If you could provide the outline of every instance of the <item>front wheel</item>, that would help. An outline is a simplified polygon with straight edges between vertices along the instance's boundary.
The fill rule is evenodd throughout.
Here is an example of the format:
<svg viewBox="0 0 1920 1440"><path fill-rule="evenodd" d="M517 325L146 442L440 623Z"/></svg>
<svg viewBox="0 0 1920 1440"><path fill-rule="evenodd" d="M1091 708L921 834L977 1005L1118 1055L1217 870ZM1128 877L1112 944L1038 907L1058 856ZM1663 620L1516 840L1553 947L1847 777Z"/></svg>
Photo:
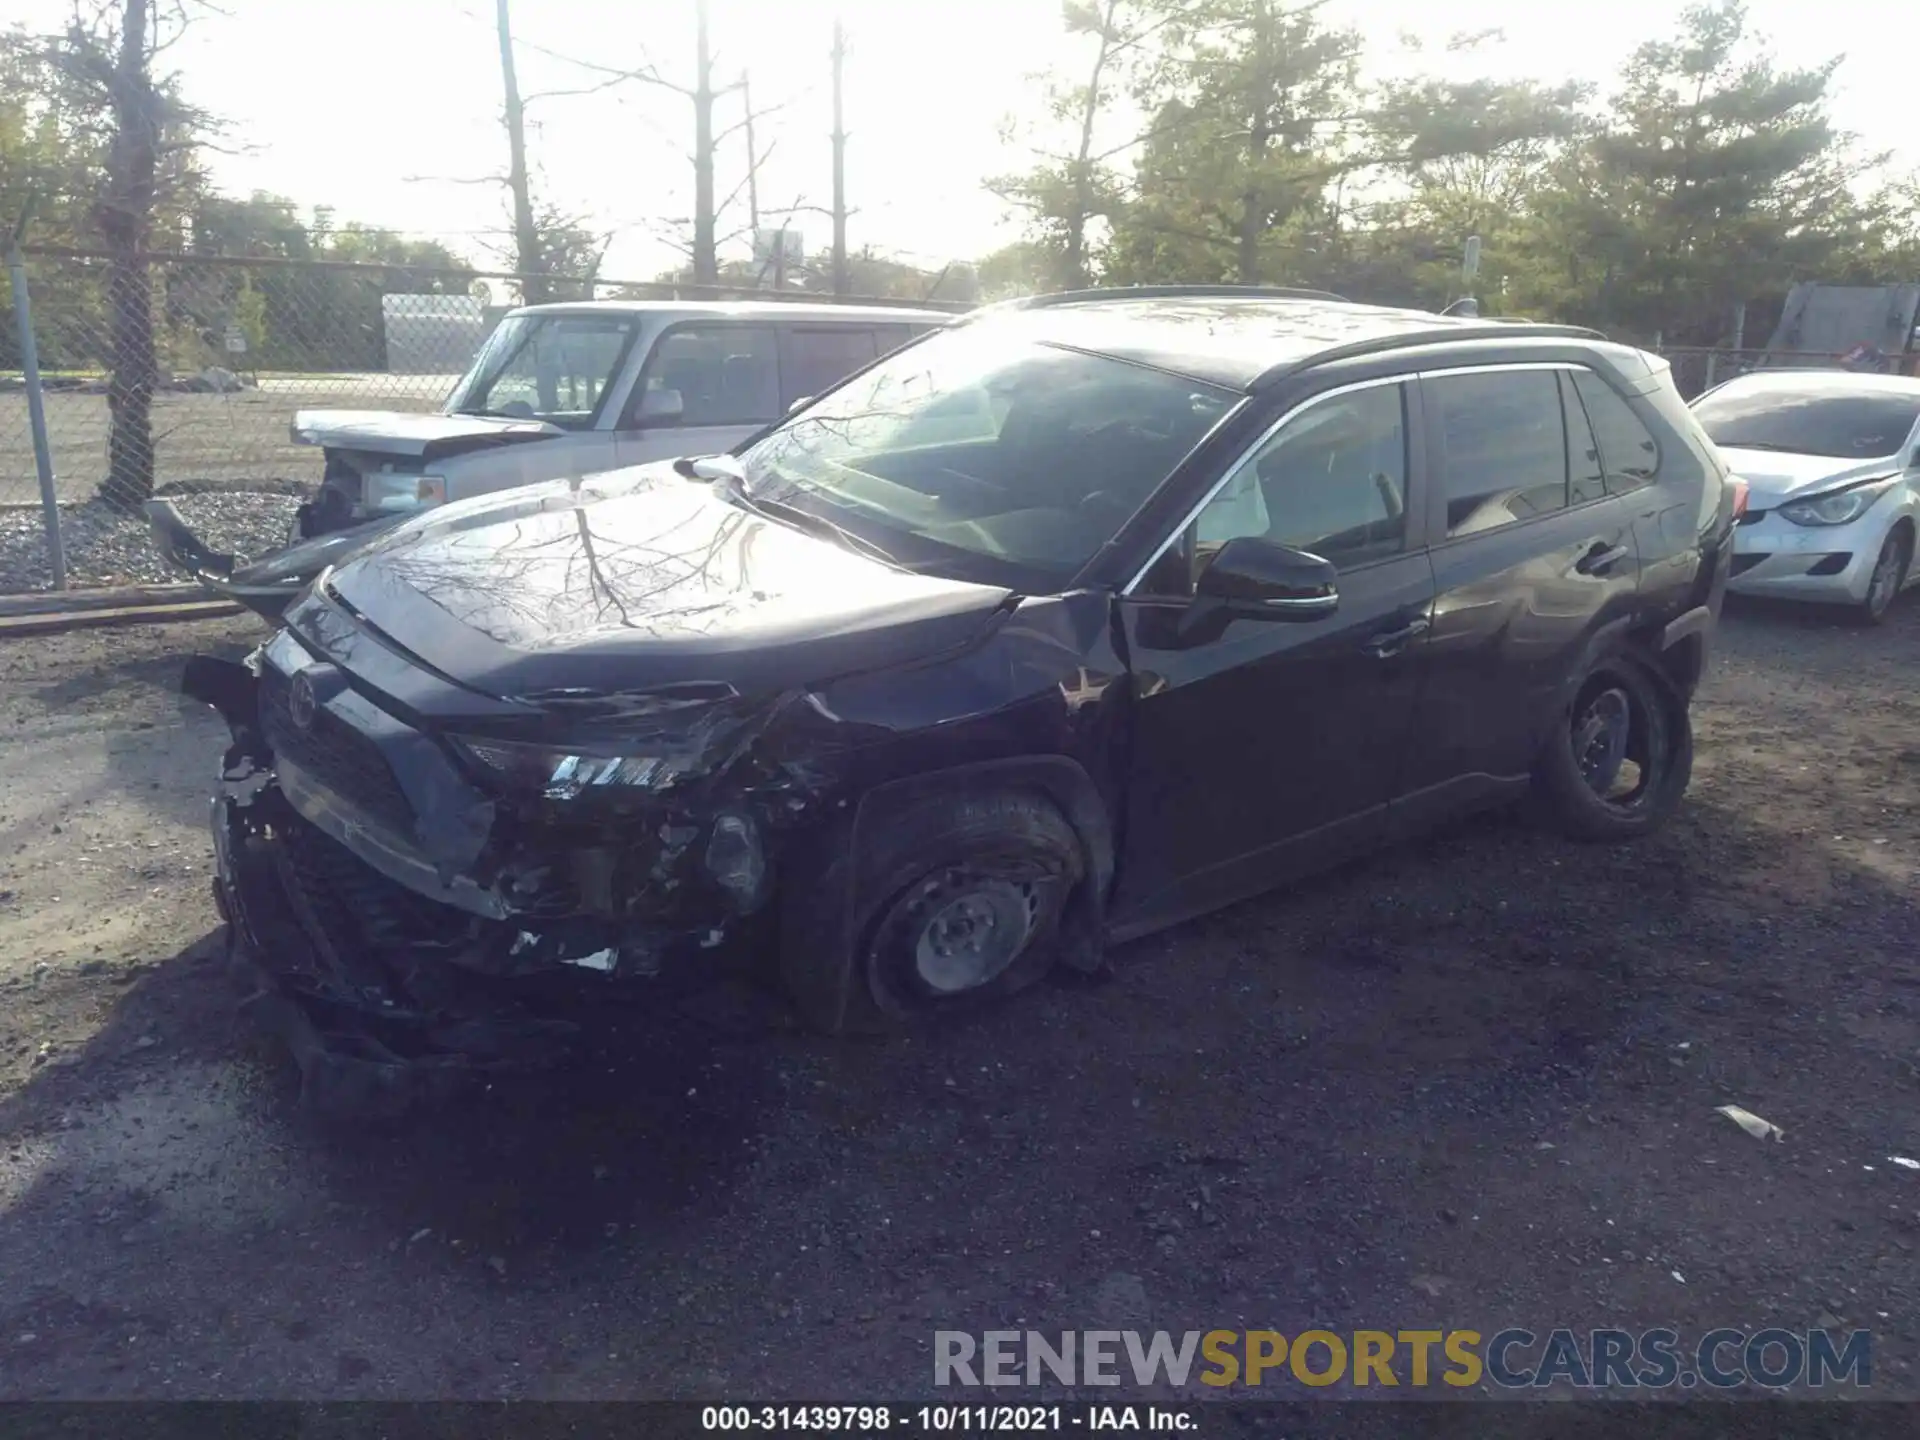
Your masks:
<svg viewBox="0 0 1920 1440"><path fill-rule="evenodd" d="M887 817L859 836L857 856L859 909L848 932L854 944L852 974L834 1028L868 1033L910 1027L1022 990L1042 977L1056 958L1060 919L1085 870L1079 837L1055 805L1037 795L1007 792L928 798ZM796 952L781 959L804 1010L813 972L828 956ZM789 926L788 936L812 949L829 930L801 939L801 927Z"/></svg>
<svg viewBox="0 0 1920 1440"><path fill-rule="evenodd" d="M1902 523L1891 530L1884 541L1869 579L1866 595L1854 609L1854 616L1858 623L1875 627L1884 621L1895 599L1903 588L1912 558L1913 542L1912 532Z"/></svg>
<svg viewBox="0 0 1920 1440"><path fill-rule="evenodd" d="M1690 782L1693 749L1688 704L1677 686L1651 661L1629 652L1598 660L1578 686L1573 701L1558 718L1535 767L1532 798L1534 812L1547 828L1575 840L1614 841L1637 838L1659 829L1675 811Z"/></svg>

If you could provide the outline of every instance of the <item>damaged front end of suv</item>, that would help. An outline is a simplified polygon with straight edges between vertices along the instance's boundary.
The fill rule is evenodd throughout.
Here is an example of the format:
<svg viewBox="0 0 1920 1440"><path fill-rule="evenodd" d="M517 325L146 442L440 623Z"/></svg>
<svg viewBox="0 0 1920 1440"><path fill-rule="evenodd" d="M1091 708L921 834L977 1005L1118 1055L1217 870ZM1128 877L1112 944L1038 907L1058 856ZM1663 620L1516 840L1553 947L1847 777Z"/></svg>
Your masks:
<svg viewBox="0 0 1920 1440"><path fill-rule="evenodd" d="M307 1102L340 1114L391 1111L577 1053L595 997L645 999L767 956L808 1020L840 1030L849 1004L849 919L861 904L847 857L890 841L856 836L936 769L993 757L1081 746L1079 711L1102 694L1087 656L1106 653L1105 597L1025 602L999 588L908 574L836 543L747 512L663 466L579 488L560 485L454 508L326 574L286 612L282 629L243 661L196 657L182 688L223 715L232 735L213 812L219 909L266 982L253 1005L299 1060ZM939 865L940 882L912 902L935 907L950 954L928 954L924 1000L966 985L971 916L1052 938L1081 877L1103 872L1069 829L1039 860L998 847L976 867ZM1085 769L1056 759L1074 778L1067 804L1092 809Z"/></svg>
<svg viewBox="0 0 1920 1440"><path fill-rule="evenodd" d="M285 628L241 663L196 657L182 687L223 714L232 735L213 812L219 910L271 982L255 1006L295 1053L310 1097L327 1109L381 1110L455 1092L477 1077L550 1064L572 1054L578 1027L542 1004L523 982L568 967L614 980L657 979L669 965L728 942L763 914L771 891L769 844L806 812L828 782L828 766L771 759L760 745L793 698L744 705L736 695L680 693L604 701L555 696L542 710L542 723L618 719L621 738L566 744L505 736L479 721L468 734L427 735L372 702L297 638L304 616L297 607Z"/></svg>

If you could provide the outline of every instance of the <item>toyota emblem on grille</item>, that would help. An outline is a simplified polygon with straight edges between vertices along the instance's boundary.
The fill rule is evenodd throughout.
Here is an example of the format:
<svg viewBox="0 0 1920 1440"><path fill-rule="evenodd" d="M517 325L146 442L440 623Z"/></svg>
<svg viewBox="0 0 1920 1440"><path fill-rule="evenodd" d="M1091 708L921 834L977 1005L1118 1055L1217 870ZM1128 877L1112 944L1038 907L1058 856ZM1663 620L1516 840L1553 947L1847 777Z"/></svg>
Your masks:
<svg viewBox="0 0 1920 1440"><path fill-rule="evenodd" d="M293 724L302 731L310 730L317 716L318 702L312 683L304 672L293 676L288 695L288 715Z"/></svg>

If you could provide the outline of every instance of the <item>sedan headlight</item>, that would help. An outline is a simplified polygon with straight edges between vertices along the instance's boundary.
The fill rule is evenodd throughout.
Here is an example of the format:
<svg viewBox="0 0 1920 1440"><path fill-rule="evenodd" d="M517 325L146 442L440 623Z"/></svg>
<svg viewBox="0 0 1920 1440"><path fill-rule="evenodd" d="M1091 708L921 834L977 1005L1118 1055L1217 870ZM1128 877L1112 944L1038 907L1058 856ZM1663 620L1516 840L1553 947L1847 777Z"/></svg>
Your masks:
<svg viewBox="0 0 1920 1440"><path fill-rule="evenodd" d="M574 799L592 788L657 790L666 788L688 771L692 762L678 757L612 753L587 753L587 748L515 742L479 737L454 737L455 746L467 757L512 790L564 801Z"/></svg>
<svg viewBox="0 0 1920 1440"><path fill-rule="evenodd" d="M447 486L444 477L431 474L416 475L388 472L373 472L363 476L363 504L367 510L382 513L402 512L444 503L447 497Z"/></svg>
<svg viewBox="0 0 1920 1440"><path fill-rule="evenodd" d="M1778 507L1777 513L1784 519L1801 526L1835 526L1849 523L1862 516L1881 496L1897 476L1885 476L1861 482L1851 487L1819 496L1789 502Z"/></svg>

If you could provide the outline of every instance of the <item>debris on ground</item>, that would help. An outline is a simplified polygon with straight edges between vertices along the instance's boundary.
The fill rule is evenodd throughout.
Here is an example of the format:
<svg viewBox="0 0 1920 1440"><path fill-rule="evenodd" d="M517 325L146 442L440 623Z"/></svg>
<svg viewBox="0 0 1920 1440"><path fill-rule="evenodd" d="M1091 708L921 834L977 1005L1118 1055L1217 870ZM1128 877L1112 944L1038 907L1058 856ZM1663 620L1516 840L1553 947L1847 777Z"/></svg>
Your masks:
<svg viewBox="0 0 1920 1440"><path fill-rule="evenodd" d="M1755 1139L1781 1141L1785 1133L1777 1126L1741 1107L1729 1104L1717 1107L1716 1112L1732 1120Z"/></svg>

